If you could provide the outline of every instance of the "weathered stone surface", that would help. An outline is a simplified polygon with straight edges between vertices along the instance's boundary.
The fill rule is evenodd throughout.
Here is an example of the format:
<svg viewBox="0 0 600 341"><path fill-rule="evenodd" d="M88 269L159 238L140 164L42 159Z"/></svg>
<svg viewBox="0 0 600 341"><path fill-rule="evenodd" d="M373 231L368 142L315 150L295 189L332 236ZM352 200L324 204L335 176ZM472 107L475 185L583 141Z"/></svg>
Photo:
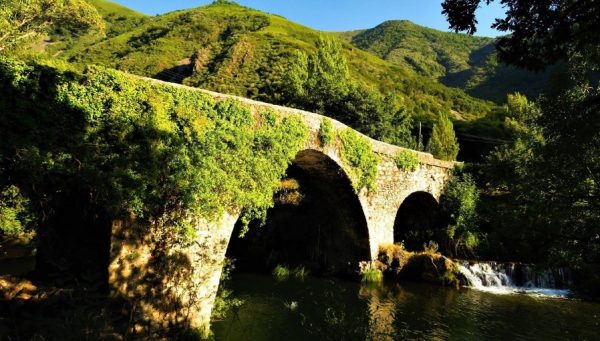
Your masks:
<svg viewBox="0 0 600 341"><path fill-rule="evenodd" d="M178 324L199 332L204 336L208 336L211 312L216 296L227 247L237 216L225 213L222 218L214 222L203 221L198 222L196 231L197 237L196 241L187 247L164 248L166 236L164 231L152 226L139 225L134 222L116 221L113 225L111 249L111 262L109 266L109 282L113 296L123 298L132 303L136 328L150 334L155 330Z"/></svg>
<svg viewBox="0 0 600 341"><path fill-rule="evenodd" d="M109 281L113 293L137 302L137 309L146 320L139 324L148 328L161 326L165 323L183 323L207 335L212 308L217 291L228 242L238 215L227 213L220 220L212 222L203 221L198 224L196 241L190 247L161 250L166 231L159 231L155 228L139 226L131 222L115 222L113 229ZM379 245L394 243L394 223L399 207L407 196L418 191L428 192L438 200L455 163L436 159L430 154L417 151L420 164L415 171L400 171L393 160L404 148L377 141L363 135L371 143L373 150L381 157L375 191L364 190L357 194L368 228L371 260L376 259ZM249 107L255 113L268 110L275 112L282 116L299 115L309 128L310 134L302 151L298 154L304 167L310 168L311 156L316 152L324 154L339 166L347 176L352 173L342 160L339 145L322 146L319 137L320 124L324 117L310 112L273 105L243 98L191 88L196 91L201 91L219 100L234 99ZM332 120L336 132L349 128L340 122Z"/></svg>

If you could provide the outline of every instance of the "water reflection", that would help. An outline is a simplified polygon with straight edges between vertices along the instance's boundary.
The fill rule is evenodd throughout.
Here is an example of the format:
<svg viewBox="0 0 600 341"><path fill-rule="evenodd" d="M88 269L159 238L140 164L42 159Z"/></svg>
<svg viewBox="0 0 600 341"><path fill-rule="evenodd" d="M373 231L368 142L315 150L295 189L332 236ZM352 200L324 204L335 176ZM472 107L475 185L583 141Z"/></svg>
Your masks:
<svg viewBox="0 0 600 341"><path fill-rule="evenodd" d="M216 340L389 340L412 339L517 339L530 340L598 339L600 327L600 304L562 299L539 298L522 295L498 295L466 289L458 290L417 283L387 283L377 286L362 286L358 283L334 279L308 278L304 281L291 281L279 283L267 276L253 275L235 275L232 286L237 296L247 301L236 312L232 312L225 321L219 321L213 324Z"/></svg>

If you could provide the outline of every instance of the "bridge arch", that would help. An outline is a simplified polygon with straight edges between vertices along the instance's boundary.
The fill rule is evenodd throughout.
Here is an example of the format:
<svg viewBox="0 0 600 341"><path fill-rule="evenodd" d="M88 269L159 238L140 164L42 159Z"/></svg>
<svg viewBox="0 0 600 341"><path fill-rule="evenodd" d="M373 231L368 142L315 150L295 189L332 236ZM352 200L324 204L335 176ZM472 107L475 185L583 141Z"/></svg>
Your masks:
<svg viewBox="0 0 600 341"><path fill-rule="evenodd" d="M235 225L226 254L228 257L236 259L236 268L243 270L271 271L276 265L303 266L317 273L351 273L356 271L358 262L371 259L368 224L359 197L354 191L348 177L340 164L324 152L314 149L305 149L297 153L282 182L282 189L274 195L275 206L268 211L265 226L259 226L259 222L251 222L249 232L242 238L238 237L243 225L238 221Z"/></svg>
<svg viewBox="0 0 600 341"><path fill-rule="evenodd" d="M440 212L440 206L438 200L430 193L426 191L415 191L408 195L402 202L396 214L393 230L394 236L394 243L403 242L407 250L412 251L419 251L423 249L424 245L432 241L439 243L443 240L442 219Z"/></svg>

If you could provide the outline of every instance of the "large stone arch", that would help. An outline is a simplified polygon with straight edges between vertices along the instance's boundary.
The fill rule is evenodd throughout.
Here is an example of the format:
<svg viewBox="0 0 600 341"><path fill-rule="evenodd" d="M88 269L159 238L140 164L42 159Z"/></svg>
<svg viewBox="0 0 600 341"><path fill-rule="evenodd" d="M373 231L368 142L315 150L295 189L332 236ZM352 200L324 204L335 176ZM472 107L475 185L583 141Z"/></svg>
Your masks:
<svg viewBox="0 0 600 341"><path fill-rule="evenodd" d="M342 166L325 153L315 149L303 149L297 153L295 158L288 168L286 176L282 182L282 191L275 195L275 206L268 211L265 225L259 227L251 222L249 231L243 238L239 238L239 233L243 227L240 222L236 223L226 256L236 259L236 268L246 270L271 271L276 265L303 266L310 268L313 273L351 273L357 271L359 261L371 260L369 231L362 204Z"/></svg>

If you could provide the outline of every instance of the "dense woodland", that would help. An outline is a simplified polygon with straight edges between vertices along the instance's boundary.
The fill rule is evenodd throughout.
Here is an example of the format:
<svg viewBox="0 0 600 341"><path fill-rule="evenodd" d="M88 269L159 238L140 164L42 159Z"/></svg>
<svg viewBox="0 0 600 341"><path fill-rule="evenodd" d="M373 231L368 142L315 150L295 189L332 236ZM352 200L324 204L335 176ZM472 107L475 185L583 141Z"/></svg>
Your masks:
<svg viewBox="0 0 600 341"><path fill-rule="evenodd" d="M190 216L220 214L229 202L245 209L245 221L263 218L287 168L306 133L306 127L292 119L283 122L270 113L261 113L261 129L254 129L254 117L233 102L216 104L196 92L169 88L133 79L120 71L309 110L337 119L365 134L382 141L429 152L442 159L456 160L462 147L469 153L440 200L442 224L422 233L435 240L418 240L452 257L526 262L569 267L574 271L576 290L587 295L600 295L600 73L599 8L593 0L587 0L572 8L563 0L548 8L540 0L527 7L520 1L503 1L508 11L495 27L510 34L495 40L433 30L404 21L387 22L368 30L328 34L224 0L207 6L150 17L103 0L33 1L29 4L10 0L0 5L0 58L0 235L4 237L36 232L37 238L55 241L55 248L40 248L38 257L53 257L54 252L78 253L67 244L84 235L103 232L80 230L81 226L102 226L113 216L132 214L159 224L175 226L178 232L167 236L185 244L192 236ZM481 1L445 0L443 7L452 29L474 33L474 10ZM358 167L367 174L377 166L355 134L343 132L336 137L354 148ZM414 167L415 159L399 155L398 167ZM89 264L54 264L49 267L85 269ZM366 177L354 181L356 191L371 185ZM191 101L203 103L203 115L197 116ZM82 211L82 216L66 218L74 205ZM67 240L56 239L65 231L73 236ZM419 136L419 122L425 128Z"/></svg>

